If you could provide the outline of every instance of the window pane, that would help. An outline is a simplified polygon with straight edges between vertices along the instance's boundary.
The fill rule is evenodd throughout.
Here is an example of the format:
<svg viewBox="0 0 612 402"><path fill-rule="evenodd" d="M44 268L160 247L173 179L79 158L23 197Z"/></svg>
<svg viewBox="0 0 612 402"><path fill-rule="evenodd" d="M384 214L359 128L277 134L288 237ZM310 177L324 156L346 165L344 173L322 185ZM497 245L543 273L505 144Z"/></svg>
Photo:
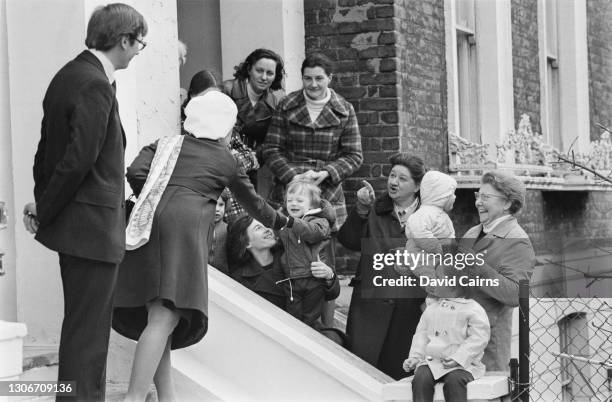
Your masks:
<svg viewBox="0 0 612 402"><path fill-rule="evenodd" d="M456 24L460 26L468 29L474 32L475 25L474 0L456 0Z"/></svg>
<svg viewBox="0 0 612 402"><path fill-rule="evenodd" d="M461 34L457 34L457 43L458 95L460 136L474 142L480 143L481 140L478 123L479 112L478 105L478 82L476 56L476 47L469 44L469 35Z"/></svg>
<svg viewBox="0 0 612 402"><path fill-rule="evenodd" d="M546 16L545 14L546 24L546 42L547 56L550 57L556 58L558 53L557 26L557 0L545 0Z"/></svg>

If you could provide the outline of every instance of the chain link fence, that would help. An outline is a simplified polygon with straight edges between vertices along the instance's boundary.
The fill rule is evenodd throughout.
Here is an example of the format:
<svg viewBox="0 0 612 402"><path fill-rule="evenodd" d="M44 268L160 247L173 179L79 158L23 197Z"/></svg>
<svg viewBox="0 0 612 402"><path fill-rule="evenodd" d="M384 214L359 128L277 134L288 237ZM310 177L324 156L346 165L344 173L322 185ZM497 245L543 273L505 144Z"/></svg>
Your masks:
<svg viewBox="0 0 612 402"><path fill-rule="evenodd" d="M612 298L560 298L534 297L533 292L530 298L522 300L522 304L519 310L519 335L523 331L523 339L519 341L519 366L529 369L529 377L515 375L511 380L514 390L511 400L516 401L612 401Z"/></svg>

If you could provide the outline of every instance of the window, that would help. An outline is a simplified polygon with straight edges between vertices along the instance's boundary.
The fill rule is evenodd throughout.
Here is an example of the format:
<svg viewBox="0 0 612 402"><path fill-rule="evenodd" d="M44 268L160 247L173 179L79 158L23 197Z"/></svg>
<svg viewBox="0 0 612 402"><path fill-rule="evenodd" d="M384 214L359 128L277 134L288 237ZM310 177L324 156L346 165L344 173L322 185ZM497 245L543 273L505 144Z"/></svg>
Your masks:
<svg viewBox="0 0 612 402"><path fill-rule="evenodd" d="M558 25L557 0L540 0L539 5L539 23L540 27L539 34L540 62L541 116L542 133L546 142L558 150L562 150L563 146L560 128L559 67L558 52Z"/></svg>
<svg viewBox="0 0 612 402"><path fill-rule="evenodd" d="M591 368L589 363L581 362L571 358L566 358L560 357L561 377L562 394L564 402L577 401L590 401L594 393L589 381L591 377ZM560 351L571 356L590 358L590 353L588 327L586 313L582 312L577 312L566 315L558 322L560 338Z"/></svg>
<svg viewBox="0 0 612 402"><path fill-rule="evenodd" d="M475 32L475 17L474 0L456 0L457 9L455 25L455 34L457 46L457 79L458 91L459 127L458 134L464 138L477 143L481 142L478 120L479 109L478 104L478 81Z"/></svg>
<svg viewBox="0 0 612 402"><path fill-rule="evenodd" d="M538 0L538 12L539 52L540 56L541 124L545 141L560 151L567 152L570 145L574 144L572 150L579 152L588 152L589 136L589 112L586 3L578 1Z"/></svg>
<svg viewBox="0 0 612 402"><path fill-rule="evenodd" d="M446 50L448 94L448 112L449 132L473 143L493 145L514 127L512 77L512 54L510 8L510 0L445 0Z"/></svg>

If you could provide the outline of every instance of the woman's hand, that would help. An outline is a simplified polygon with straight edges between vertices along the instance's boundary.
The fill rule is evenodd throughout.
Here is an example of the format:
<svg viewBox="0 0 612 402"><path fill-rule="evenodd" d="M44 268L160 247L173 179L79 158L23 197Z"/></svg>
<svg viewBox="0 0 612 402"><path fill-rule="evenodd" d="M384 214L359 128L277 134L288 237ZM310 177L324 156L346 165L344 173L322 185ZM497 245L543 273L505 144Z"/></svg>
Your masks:
<svg viewBox="0 0 612 402"><path fill-rule="evenodd" d="M316 278L323 279L330 281L334 278L334 273L333 269L326 264L320 261L312 261L311 264L311 271L312 275Z"/></svg>
<svg viewBox="0 0 612 402"><path fill-rule="evenodd" d="M450 358L445 358L441 360L444 368L448 369L460 366L456 361Z"/></svg>
<svg viewBox="0 0 612 402"><path fill-rule="evenodd" d="M357 201L356 205L357 211L361 216L368 213L375 199L375 193L373 188L370 183L365 180L361 182L365 185L357 191Z"/></svg>
<svg viewBox="0 0 612 402"><path fill-rule="evenodd" d="M403 362L403 367L404 371L409 372L415 369L418 363L419 363L419 359L415 357L410 357Z"/></svg>
<svg viewBox="0 0 612 402"><path fill-rule="evenodd" d="M37 217L37 211L35 203L29 203L24 206L23 212L24 216L23 217L23 221L27 231L35 235L38 229L39 223Z"/></svg>
<svg viewBox="0 0 612 402"><path fill-rule="evenodd" d="M317 172L313 170L308 170L308 171L295 175L292 180L302 180L314 183L316 185L318 185L329 176L329 172L324 170Z"/></svg>

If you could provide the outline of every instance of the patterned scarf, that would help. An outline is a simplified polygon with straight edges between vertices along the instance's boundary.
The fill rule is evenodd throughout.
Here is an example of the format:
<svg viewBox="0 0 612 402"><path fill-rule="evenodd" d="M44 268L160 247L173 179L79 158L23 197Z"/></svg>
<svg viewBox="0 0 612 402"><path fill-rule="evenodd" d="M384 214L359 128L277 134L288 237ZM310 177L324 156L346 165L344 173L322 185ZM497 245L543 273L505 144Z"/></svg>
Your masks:
<svg viewBox="0 0 612 402"><path fill-rule="evenodd" d="M155 154L150 166L150 170L145 183L131 214L126 230L126 250L135 250L148 242L150 235L155 211L168 183L173 171L181 149L184 138L183 134L174 136L163 137L159 140Z"/></svg>

